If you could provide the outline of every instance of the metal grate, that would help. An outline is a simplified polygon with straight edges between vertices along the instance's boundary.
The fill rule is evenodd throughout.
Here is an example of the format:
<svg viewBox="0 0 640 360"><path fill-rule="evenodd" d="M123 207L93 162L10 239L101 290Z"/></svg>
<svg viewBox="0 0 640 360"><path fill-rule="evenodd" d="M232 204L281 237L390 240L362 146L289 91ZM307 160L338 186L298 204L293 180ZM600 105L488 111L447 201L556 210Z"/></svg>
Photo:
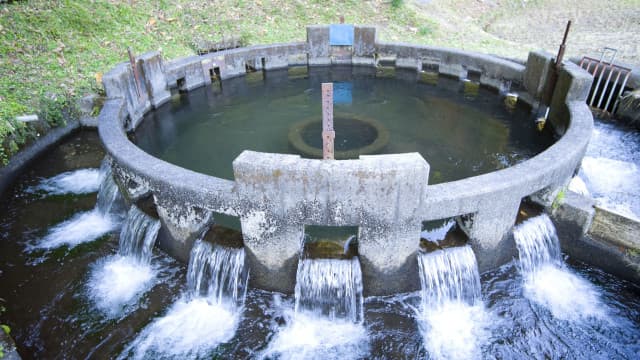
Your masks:
<svg viewBox="0 0 640 360"><path fill-rule="evenodd" d="M625 89L626 85L631 73L631 69L618 65L614 64L617 53L617 49L605 47L599 59L584 56L580 62L579 66L594 76L594 84L592 87L591 93L587 101L590 107L598 109L611 114L615 113L619 100Z"/></svg>

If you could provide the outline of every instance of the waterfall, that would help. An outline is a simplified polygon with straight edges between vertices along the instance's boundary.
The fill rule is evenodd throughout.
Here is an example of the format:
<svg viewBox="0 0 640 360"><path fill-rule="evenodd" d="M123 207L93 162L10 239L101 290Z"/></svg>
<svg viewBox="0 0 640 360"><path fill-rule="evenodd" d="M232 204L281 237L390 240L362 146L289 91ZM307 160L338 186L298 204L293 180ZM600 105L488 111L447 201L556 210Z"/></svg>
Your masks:
<svg viewBox="0 0 640 360"><path fill-rule="evenodd" d="M244 264L245 258L244 249L234 249L212 244L201 239L194 243L190 256L187 273L187 288L181 297L170 307L165 315L156 319L141 331L134 341L126 347L118 359L177 358L210 358L218 345L232 339L240 321L241 308L244 303L247 288L248 274Z"/></svg>
<svg viewBox="0 0 640 360"><path fill-rule="evenodd" d="M348 260L324 259L303 259L299 262L296 279L295 294L295 313L305 310L310 311L333 319L337 318L348 319L354 322L362 322L364 317L363 312L363 295L362 276L358 259L354 258Z"/></svg>
<svg viewBox="0 0 640 360"><path fill-rule="evenodd" d="M122 209L122 197L112 175L111 167L104 161L100 168L101 174L101 182L99 188L96 207L102 214L106 215L117 212Z"/></svg>
<svg viewBox="0 0 640 360"><path fill-rule="evenodd" d="M475 255L469 245L460 247L453 247L434 251L430 253L423 253L418 256L419 270L421 285L421 295L423 308L433 305L440 305L452 301L463 302L472 305L481 300L481 291L480 280Z"/></svg>
<svg viewBox="0 0 640 360"><path fill-rule="evenodd" d="M236 249L215 245L202 240L196 240L191 252L187 275L187 288L192 296L200 296L208 298L218 303L229 300L237 304L243 304L246 292L248 275L244 265L245 259L245 249Z"/></svg>
<svg viewBox="0 0 640 360"><path fill-rule="evenodd" d="M119 248L118 254L106 257L98 261L92 268L88 284L88 290L89 296L97 307L110 316L120 315L123 311L135 311L135 304L142 294L148 291L154 284L157 274L157 269L151 265L152 252L160 226L160 221L152 218L140 210L133 204L128 212L120 233Z"/></svg>
<svg viewBox="0 0 640 360"><path fill-rule="evenodd" d="M66 220L50 228L46 236L38 241L35 245L30 245L27 250L42 249L51 249L65 246L72 248L80 244L93 241L116 229L120 224L124 210L124 206L123 199L116 184L113 179L111 169L104 160L100 170L100 183L96 205L92 210L78 213Z"/></svg>
<svg viewBox="0 0 640 360"><path fill-rule="evenodd" d="M417 313L418 324L423 338L424 344L430 358L439 359L473 359L481 357L481 346L489 336L487 329L490 322L482 301L480 279L475 256L470 246L461 246L448 248L418 255L419 270L421 283L421 306Z"/></svg>
<svg viewBox="0 0 640 360"><path fill-rule="evenodd" d="M522 273L530 273L535 271L545 264L553 264L560 265L562 261L559 243L554 225L546 214L541 215L531 218L514 228L514 237L519 253L520 265Z"/></svg>
<svg viewBox="0 0 640 360"><path fill-rule="evenodd" d="M546 213L527 220L514 228L514 236L519 254L519 268L523 278L524 295L530 300L546 308L557 318L574 321L581 321L588 318L605 316L605 310L601 304L599 292L588 282L566 267L562 260L559 242L554 225Z"/></svg>
<svg viewBox="0 0 640 360"><path fill-rule="evenodd" d="M52 177L41 180L38 185L28 187L25 192L34 194L36 193L50 195L79 194L88 194L98 191L102 178L102 170L95 168L84 168L62 173Z"/></svg>
<svg viewBox="0 0 640 360"><path fill-rule="evenodd" d="M369 338L364 323L364 306L362 276L358 257L346 260L332 259L299 259L295 289L295 302L293 309L288 306L278 309L282 304L277 300L276 311L281 311L285 322L267 348L259 357L265 359L356 359L367 358L369 353Z"/></svg>
<svg viewBox="0 0 640 360"><path fill-rule="evenodd" d="M142 263L149 263L151 259L153 246L154 246L160 226L160 221L152 218L140 210L133 204L128 213L125 221L120 233L119 252L120 255L133 258Z"/></svg>

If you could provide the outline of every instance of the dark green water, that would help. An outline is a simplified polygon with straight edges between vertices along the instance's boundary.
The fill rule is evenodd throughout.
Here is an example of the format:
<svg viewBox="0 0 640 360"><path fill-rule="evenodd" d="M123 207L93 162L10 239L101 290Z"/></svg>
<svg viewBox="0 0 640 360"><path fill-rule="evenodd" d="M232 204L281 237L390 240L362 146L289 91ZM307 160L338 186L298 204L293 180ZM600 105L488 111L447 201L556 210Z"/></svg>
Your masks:
<svg viewBox="0 0 640 360"><path fill-rule="evenodd" d="M389 143L380 153L419 152L431 165L430 183L450 181L484 173L509 166L531 157L547 148L554 141L548 133L539 133L535 128L530 112L522 106L510 111L505 106L503 100L498 94L483 88L476 92L464 92L463 82L441 77L435 85L392 78L376 78L374 74L359 74L363 69L348 67L329 67L311 70L306 76L289 76L287 71L267 72L263 82L255 76L232 79L223 83L221 88L216 86L203 88L182 95L148 115L136 132L136 142L145 151L174 164L200 172L233 180L232 162L244 149L278 153L297 153L289 144L287 136L291 125L314 117L321 118L321 82L334 82L335 94L334 111L377 120L389 131ZM349 135L337 134L339 148L358 147L370 134L360 134L356 131ZM341 126L337 118L335 126L339 133ZM320 127L316 127L317 137L320 140ZM314 136L305 132L305 138Z"/></svg>

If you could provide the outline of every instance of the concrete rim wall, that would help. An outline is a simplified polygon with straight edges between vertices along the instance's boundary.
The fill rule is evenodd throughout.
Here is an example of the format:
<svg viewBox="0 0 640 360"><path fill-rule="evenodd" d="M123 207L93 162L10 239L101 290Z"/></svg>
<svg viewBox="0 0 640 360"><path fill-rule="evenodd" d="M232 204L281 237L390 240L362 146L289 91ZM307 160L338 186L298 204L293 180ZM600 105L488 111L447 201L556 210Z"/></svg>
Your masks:
<svg viewBox="0 0 640 360"><path fill-rule="evenodd" d="M103 77L108 98L99 116L99 133L112 164L114 175L125 195L132 201L152 194L162 223L159 245L176 258L187 260L193 240L214 221L213 212L240 217L254 286L288 292L293 288L297 258L301 249L299 237L304 225L360 225L360 248L366 293L374 295L417 289L417 276L407 275L407 270L412 268L419 245L420 223L425 221L458 216L460 224L469 236L482 271L501 265L513 256L513 246L508 244L508 235L523 197L531 196L550 206L558 190L565 185L580 164L591 134L593 118L585 102L592 77L572 64L563 64L550 112L550 122L563 136L550 148L528 160L509 168L452 182L427 185L429 165L417 154L362 157L358 160L331 161L331 166L321 160L304 159L299 156L244 152L234 162L235 181L220 179L179 167L149 155L128 140L126 131L135 128L146 112L168 101L168 88L177 87L188 90L211 83L210 74L217 73L222 80L245 74L247 66L267 70L292 66L339 63L375 65L379 58L394 57L395 67L416 69L416 81L422 68L435 69L442 74L464 78L470 73L480 74L480 84L501 90L505 82L522 85L521 98L535 105L541 97L538 91L551 62L547 54L532 53L527 67L492 56L444 48L375 42L375 28L356 25L351 58L332 55L332 48L328 43L328 26L314 26L307 29L308 42L247 47L178 59L164 64L159 53L143 54L136 64L144 78L142 94L138 97L130 65L120 64ZM287 184L305 193L309 189L300 187L308 171L330 166L332 175L357 181L354 168L369 166L372 160L382 167L399 159L407 159L409 166L390 169L379 177L386 181L399 174L413 174L414 181L392 187L400 195L403 185L413 189L413 198L405 208L389 211L381 207L365 214L360 210L373 202L360 201L361 208L340 206L340 216L328 216L331 207L329 201L319 205L287 198L282 211L282 199L269 204L248 201L256 190L246 174L253 172L275 174L266 180L274 194L283 191L279 170L286 164ZM395 245L404 248L401 258L378 261L379 254L392 252ZM245 165L250 163L277 165L260 169ZM338 196L328 189L327 199ZM400 283L389 288L389 282Z"/></svg>

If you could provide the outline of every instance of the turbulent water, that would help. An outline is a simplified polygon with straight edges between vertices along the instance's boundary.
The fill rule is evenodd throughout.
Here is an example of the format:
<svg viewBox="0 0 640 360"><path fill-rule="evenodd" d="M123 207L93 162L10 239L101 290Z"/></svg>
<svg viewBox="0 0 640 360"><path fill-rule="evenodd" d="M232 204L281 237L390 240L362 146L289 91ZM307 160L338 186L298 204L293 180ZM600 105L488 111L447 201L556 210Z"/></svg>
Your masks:
<svg viewBox="0 0 640 360"><path fill-rule="evenodd" d="M419 254L418 258L421 283L421 300L420 307L417 311L417 320L423 339L425 348L432 357L438 359L460 359L481 358L481 346L487 337L488 315L482 301L480 279L475 256L470 246L444 248L441 250Z"/></svg>
<svg viewBox="0 0 640 360"><path fill-rule="evenodd" d="M595 120L593 133L577 179L573 181L571 187L573 191L583 183L585 188L600 206L610 209L629 217L640 219L640 132L635 129L627 128L618 124ZM577 188L578 192L584 192L584 189Z"/></svg>
<svg viewBox="0 0 640 360"><path fill-rule="evenodd" d="M233 338L241 317L242 305L245 300L248 275L244 262L245 256L244 249L232 249L212 244L198 239L193 246L187 273L187 289L182 295L167 311L165 315L155 320L144 329L119 357L122 358L194 358L211 356L219 345Z"/></svg>
<svg viewBox="0 0 640 360"><path fill-rule="evenodd" d="M159 220L152 218L140 210L134 205L132 205L127 215L127 219L124 223L120 233L119 254L126 257L131 257L143 264L148 264L151 259L153 247L155 243L161 225Z"/></svg>
<svg viewBox="0 0 640 360"><path fill-rule="evenodd" d="M264 358L295 359L359 359L367 353L369 347L367 330L363 324L364 312L362 276L358 257L347 260L329 259L301 259L298 264L293 309L286 307L281 311L285 324L274 328L277 333L265 351L260 356Z"/></svg>
<svg viewBox="0 0 640 360"><path fill-rule="evenodd" d="M527 298L549 310L556 318L575 321L579 321L591 318L605 318L607 310L600 300L600 295L597 289L587 281L577 275L565 266L561 258L560 246L553 223L546 214L544 214L525 221L514 229L514 236L519 254L519 267L524 279L524 293Z"/></svg>
<svg viewBox="0 0 640 360"><path fill-rule="evenodd" d="M119 315L123 310L133 310L132 306L142 294L147 292L153 285L158 271L151 264L153 249L160 226L160 221L152 218L141 211L133 204L121 229L118 254L101 259L93 266L88 283L88 293L98 308L111 316Z"/></svg>
<svg viewBox="0 0 640 360"><path fill-rule="evenodd" d="M295 294L295 309L297 313L305 311L333 319L347 319L355 323L363 321L363 293L362 276L358 259L354 258L349 260L321 259L304 259L299 262L296 279Z"/></svg>
<svg viewBox="0 0 640 360"><path fill-rule="evenodd" d="M85 194L97 192L103 177L103 172L99 169L93 167L88 169L79 169L62 173L52 177L41 180L39 184L25 189L30 193L43 193L47 195L80 194Z"/></svg>
<svg viewBox="0 0 640 360"><path fill-rule="evenodd" d="M121 200L121 196L117 187L111 175L110 167L102 166L100 172L101 182L99 188L96 207L92 210L75 214L70 218L50 228L46 236L34 245L29 248L33 249L52 249L64 246L71 248L83 243L95 240L116 229L120 225Z"/></svg>

